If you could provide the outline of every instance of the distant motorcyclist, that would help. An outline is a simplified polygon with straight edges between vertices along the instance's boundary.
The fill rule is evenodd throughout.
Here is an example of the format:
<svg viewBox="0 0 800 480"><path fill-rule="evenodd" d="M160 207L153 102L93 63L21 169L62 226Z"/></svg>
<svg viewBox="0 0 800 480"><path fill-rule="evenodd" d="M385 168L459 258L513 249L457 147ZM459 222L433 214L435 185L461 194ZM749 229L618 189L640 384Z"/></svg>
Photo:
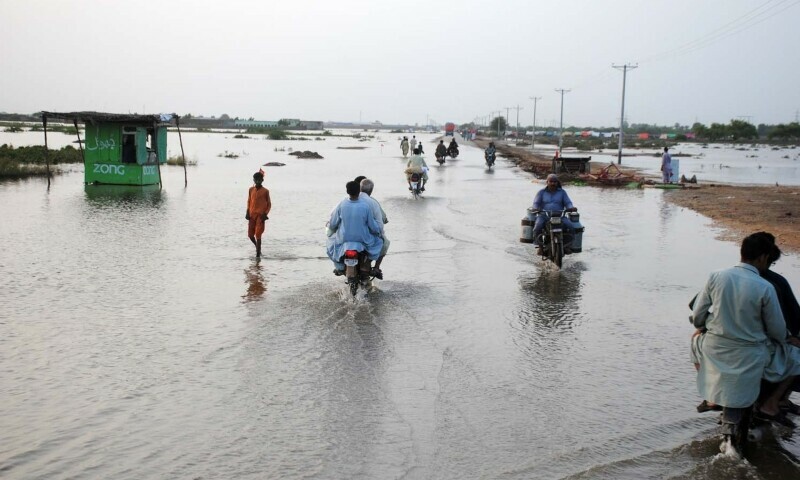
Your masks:
<svg viewBox="0 0 800 480"><path fill-rule="evenodd" d="M496 148L493 142L490 142L488 147L485 150L485 158L488 163L489 159L491 159L493 163L496 155Z"/></svg>
<svg viewBox="0 0 800 480"><path fill-rule="evenodd" d="M447 149L444 144L442 139L440 142L436 149L435 154L435 155L437 159L445 157L447 154Z"/></svg>
<svg viewBox="0 0 800 480"><path fill-rule="evenodd" d="M562 187L557 175L551 174L546 178L547 186L538 191L533 202L533 209L542 212L537 216L533 231L533 238L540 250L542 246L541 232L550 217L550 212L560 212L566 209L568 211L577 211L566 192ZM566 215L562 220L563 225L572 231L575 227Z"/></svg>
<svg viewBox="0 0 800 480"><path fill-rule="evenodd" d="M459 153L458 145L455 140L456 139L452 139L448 147L447 148L447 155L451 156L453 158L457 157Z"/></svg>
<svg viewBox="0 0 800 480"><path fill-rule="evenodd" d="M422 185L420 189L421 191L425 191L425 185L428 179L428 167L424 159L421 155L419 147L414 150L412 155L407 163L407 167L405 171L407 180L409 186L409 190L412 190L411 181L411 175L415 173L422 175Z"/></svg>

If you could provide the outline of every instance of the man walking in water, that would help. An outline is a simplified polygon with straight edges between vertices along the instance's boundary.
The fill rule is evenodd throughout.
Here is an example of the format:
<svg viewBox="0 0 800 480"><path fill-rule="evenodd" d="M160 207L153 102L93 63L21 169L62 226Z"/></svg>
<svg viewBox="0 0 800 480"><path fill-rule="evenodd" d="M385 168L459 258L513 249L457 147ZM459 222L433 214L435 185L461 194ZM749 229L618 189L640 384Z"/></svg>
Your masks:
<svg viewBox="0 0 800 480"><path fill-rule="evenodd" d="M261 257L261 240L265 227L265 222L268 218L268 214L271 209L271 201L268 189L262 186L264 178L264 173L261 169L253 175L255 185L250 188L248 194L247 208L245 218L249 221L248 232L248 236L251 241L256 247L256 256Z"/></svg>
<svg viewBox="0 0 800 480"><path fill-rule="evenodd" d="M665 184L671 183L672 169L672 165L671 156L668 151L668 147L664 147L664 151L662 155L662 162L661 166L662 176L662 182Z"/></svg>

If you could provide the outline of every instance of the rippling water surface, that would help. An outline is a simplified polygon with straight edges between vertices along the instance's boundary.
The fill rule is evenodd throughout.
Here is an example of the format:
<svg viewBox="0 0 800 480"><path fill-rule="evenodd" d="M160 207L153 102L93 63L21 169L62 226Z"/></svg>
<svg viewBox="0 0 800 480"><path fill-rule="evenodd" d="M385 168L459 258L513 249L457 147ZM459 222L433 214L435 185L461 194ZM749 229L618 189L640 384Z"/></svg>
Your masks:
<svg viewBox="0 0 800 480"><path fill-rule="evenodd" d="M664 202L661 191L567 187L586 227L583 253L567 257L561 272L534 257L530 247L518 242L520 220L540 184L501 158L493 172L484 169L481 151L464 145L460 158L433 169L426 195L415 201L406 190L396 134L381 133L367 143L339 137L307 142L232 138L231 134L184 133L187 154L200 162L188 170L188 189L179 167L164 167L164 188L83 187L81 170L57 177L49 191L40 179L0 183L0 386L0 475L4 478L732 478L796 478L800 473L798 435L777 430L769 433L749 462L720 455L713 414L695 414L698 397L688 356L688 302L712 270L727 267L738 260L738 245L716 240L718 232L706 218ZM377 182L374 194L390 217L386 232L393 242L377 291L352 300L324 253L324 225L331 208L344 197L344 183L362 173ZM268 161L285 162L285 167L264 167L274 206L264 239L265 258L257 259L246 236L245 201L252 173ZM800 283L800 261L787 255L775 267L796 286ZM325 160L298 160L275 147L319 151ZM236 160L217 157L225 151L241 154ZM430 153L434 135L421 135Z"/></svg>

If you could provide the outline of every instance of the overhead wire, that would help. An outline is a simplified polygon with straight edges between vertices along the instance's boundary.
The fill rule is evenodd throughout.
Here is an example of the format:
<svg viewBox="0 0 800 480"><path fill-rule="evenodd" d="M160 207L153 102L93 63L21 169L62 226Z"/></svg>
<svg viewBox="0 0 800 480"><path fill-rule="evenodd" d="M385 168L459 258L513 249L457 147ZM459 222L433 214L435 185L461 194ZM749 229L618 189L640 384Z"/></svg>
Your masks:
<svg viewBox="0 0 800 480"><path fill-rule="evenodd" d="M781 0L771 6L774 0L770 0L765 3L708 33L691 41L670 50L658 53L640 60L640 64L649 63L688 54L702 49L724 39L748 29L778 15L800 3L800 0L796 0L788 5L785 4L793 0Z"/></svg>

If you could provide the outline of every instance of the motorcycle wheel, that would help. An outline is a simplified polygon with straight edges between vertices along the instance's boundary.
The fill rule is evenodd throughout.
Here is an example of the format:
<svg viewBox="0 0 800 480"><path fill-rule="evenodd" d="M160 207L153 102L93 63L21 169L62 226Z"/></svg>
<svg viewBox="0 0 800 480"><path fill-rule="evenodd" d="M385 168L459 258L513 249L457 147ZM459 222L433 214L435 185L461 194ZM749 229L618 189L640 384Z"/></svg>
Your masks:
<svg viewBox="0 0 800 480"><path fill-rule="evenodd" d="M349 284L350 292L353 297L355 297L357 293L359 284L357 279L355 278L350 281L349 279Z"/></svg>
<svg viewBox="0 0 800 480"><path fill-rule="evenodd" d="M562 267L562 263L564 254L562 238L559 236L554 236L551 247L552 251L552 259L553 261L559 269Z"/></svg>

